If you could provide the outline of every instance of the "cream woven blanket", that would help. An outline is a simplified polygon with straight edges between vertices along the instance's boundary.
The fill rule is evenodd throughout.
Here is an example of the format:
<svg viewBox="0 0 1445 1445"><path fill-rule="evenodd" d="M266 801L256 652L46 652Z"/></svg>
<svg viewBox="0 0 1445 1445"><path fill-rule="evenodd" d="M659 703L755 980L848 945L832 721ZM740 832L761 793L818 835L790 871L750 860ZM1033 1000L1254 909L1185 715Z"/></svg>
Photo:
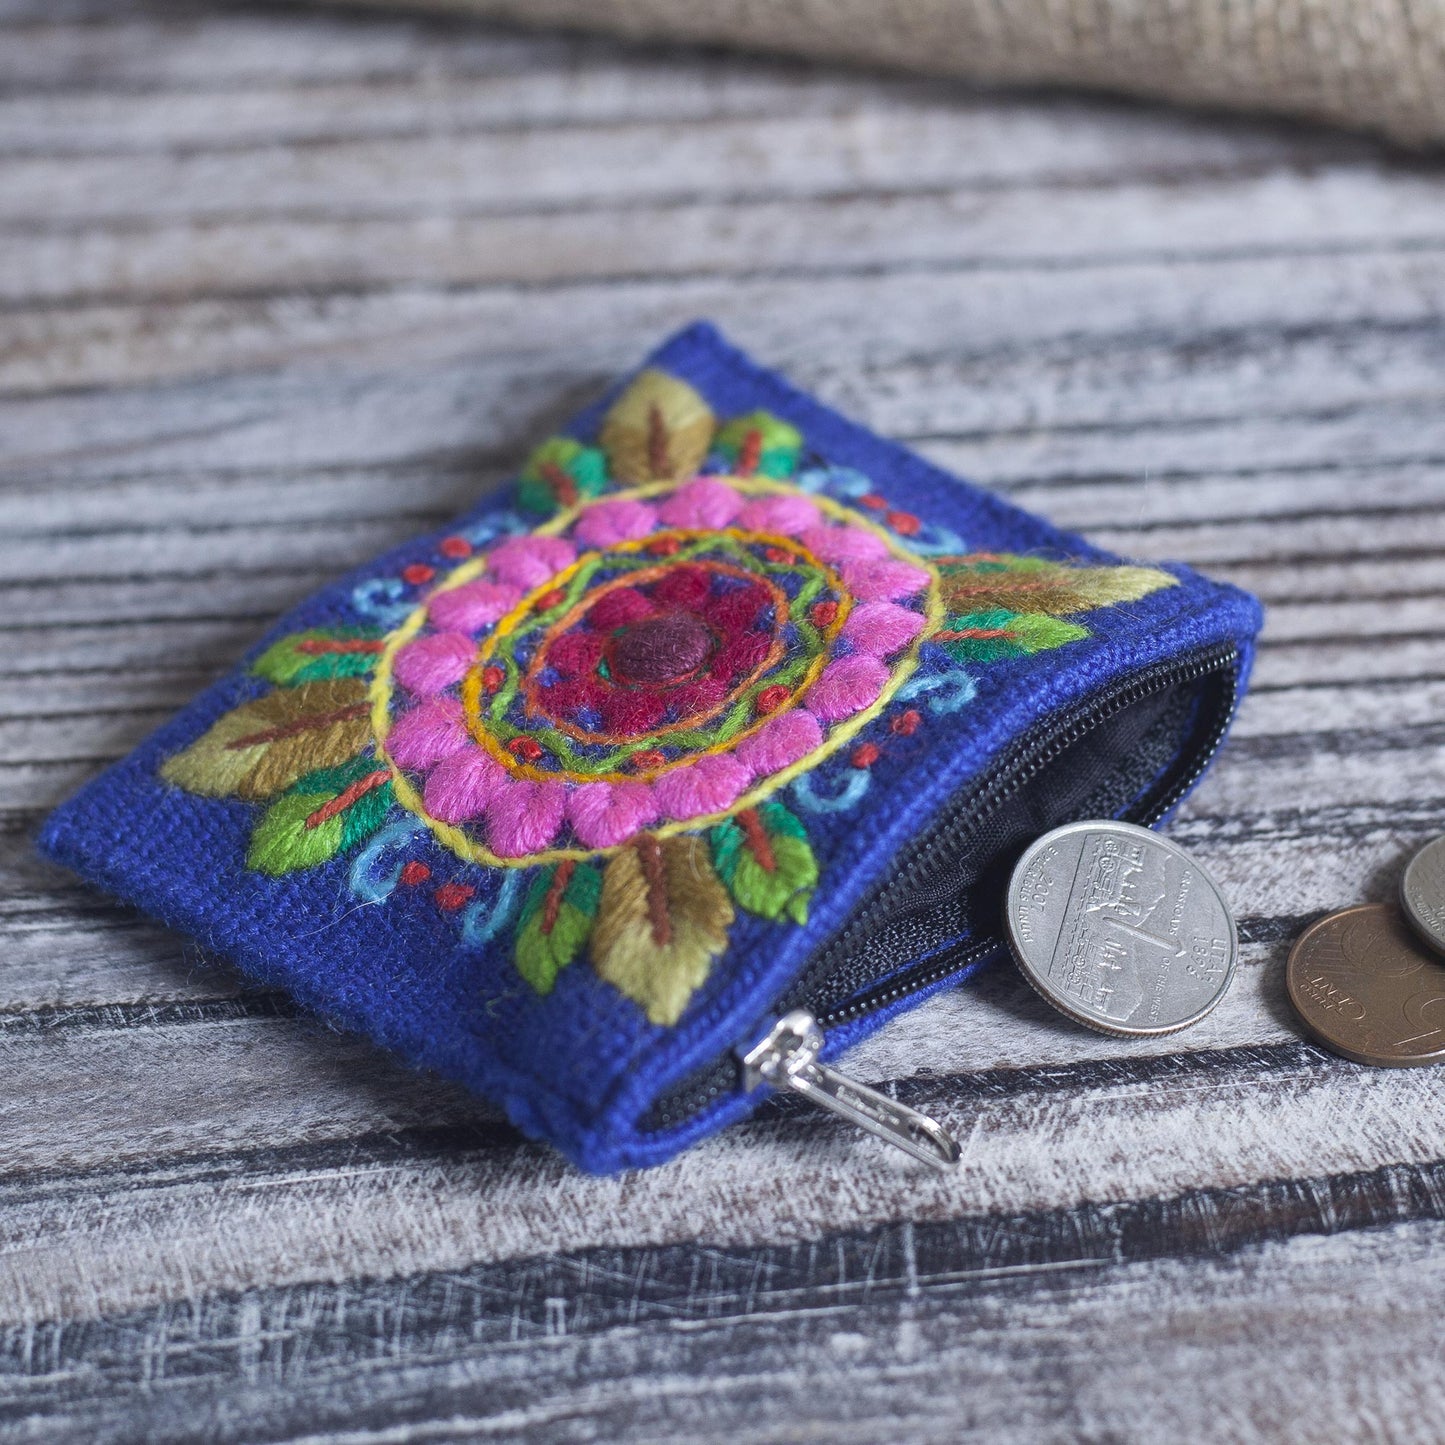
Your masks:
<svg viewBox="0 0 1445 1445"><path fill-rule="evenodd" d="M606 30L637 38L709 42L955 75L986 82L1066 84L1231 108L1280 112L1378 131L1411 145L1445 141L1445 0L404 0L412 5L463 10L512 22Z"/></svg>

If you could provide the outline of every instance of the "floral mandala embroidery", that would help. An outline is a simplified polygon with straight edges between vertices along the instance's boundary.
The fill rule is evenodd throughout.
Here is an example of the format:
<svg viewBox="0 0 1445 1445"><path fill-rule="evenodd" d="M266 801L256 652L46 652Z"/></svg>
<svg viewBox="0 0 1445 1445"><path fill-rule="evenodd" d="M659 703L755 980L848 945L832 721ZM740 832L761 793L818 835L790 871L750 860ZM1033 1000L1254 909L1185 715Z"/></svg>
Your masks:
<svg viewBox="0 0 1445 1445"><path fill-rule="evenodd" d="M759 804L797 769L813 767L857 732L859 716L877 707L907 678L936 588L926 567L839 504L749 478L706 476L681 483L643 486L570 509L529 536L511 539L454 572L387 642L376 671L373 728L395 770L397 796L463 858L500 867L554 862L620 846L645 828L662 839Z"/></svg>
<svg viewBox="0 0 1445 1445"><path fill-rule="evenodd" d="M252 832L248 866L276 877L353 852L353 886L380 901L396 886L426 882L431 869L414 858L378 889L362 865L428 831L455 857L503 883L489 896L460 879L435 887L436 905L489 937L510 928L516 968L539 994L551 991L561 970L583 959L660 1024L674 1024L723 951L738 908L784 925L803 922L821 872L801 812L845 810L862 796L880 744L862 740L849 756L854 778L836 795L820 797L810 785L816 768L912 695L937 712L961 706L973 692L966 665L1035 654L1090 635L1074 616L1174 584L1169 573L1142 567L1082 567L1030 557L938 552L915 517L892 510L859 474L814 467L798 475L804 440L794 428L764 412L719 424L701 395L677 378L648 370L612 406L594 448L560 437L543 444L526 466L515 496L532 529L476 542L457 535L438 544L438 567L420 563L379 584L394 603L393 626L316 629L282 638L251 669L274 690L235 707L161 769L165 779L194 793L266 803ZM922 714L901 706L887 720L894 734L914 732Z"/></svg>

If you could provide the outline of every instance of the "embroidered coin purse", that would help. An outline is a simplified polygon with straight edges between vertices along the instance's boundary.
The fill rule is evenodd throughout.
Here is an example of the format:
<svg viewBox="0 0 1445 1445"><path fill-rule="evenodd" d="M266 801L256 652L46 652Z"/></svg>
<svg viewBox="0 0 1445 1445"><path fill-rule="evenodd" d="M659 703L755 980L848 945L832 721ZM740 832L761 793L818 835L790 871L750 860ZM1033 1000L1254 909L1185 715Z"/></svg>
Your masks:
<svg viewBox="0 0 1445 1445"><path fill-rule="evenodd" d="M1261 614L1253 598L1182 568L1129 566L851 424L757 366L702 324L671 339L637 376L531 455L515 484L445 531L407 544L300 605L238 669L52 815L40 840L50 856L291 993L304 1005L490 1097L521 1127L595 1172L655 1163L749 1111L762 1096L739 1059L787 1011L804 1007L825 1029L829 1056L998 952L998 904L1010 861L1039 832L1083 816L1159 822L1195 783L1219 746L1245 678Z"/></svg>

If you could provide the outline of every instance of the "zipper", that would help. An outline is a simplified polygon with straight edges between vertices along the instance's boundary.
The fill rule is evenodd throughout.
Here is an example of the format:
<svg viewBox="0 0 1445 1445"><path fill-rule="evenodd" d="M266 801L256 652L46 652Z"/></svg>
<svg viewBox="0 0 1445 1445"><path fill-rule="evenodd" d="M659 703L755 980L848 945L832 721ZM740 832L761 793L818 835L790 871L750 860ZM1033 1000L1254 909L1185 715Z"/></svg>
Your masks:
<svg viewBox="0 0 1445 1445"><path fill-rule="evenodd" d="M959 1145L937 1121L817 1062L826 1037L814 1018L805 1010L792 1010L777 1021L762 1040L741 1056L743 1085L747 1093L765 1084L779 1090L792 1092L844 1118L925 1163L941 1169L951 1169L960 1159Z"/></svg>
<svg viewBox="0 0 1445 1445"><path fill-rule="evenodd" d="M1236 705L1238 651L1233 645L1143 671L1118 690L1099 700L1034 748L1025 744L992 773L984 788L952 801L930 828L925 840L913 851L910 863L845 924L838 937L823 949L789 991L788 998L830 972L829 966L853 939L870 932L878 917L888 915L888 900L899 893L921 898L917 883L937 869L940 857L957 849L965 817L975 836L998 810L1069 749L1101 725L1148 698L1229 668L1230 684L1204 739L1185 770L1150 790L1126 819L1149 828L1169 813L1203 775L1221 747ZM891 979L886 985L823 1012L817 1022L826 1031L907 998L982 960L1005 947L1001 934L959 945Z"/></svg>
<svg viewBox="0 0 1445 1445"><path fill-rule="evenodd" d="M738 1089L748 1092L764 1083L807 1098L900 1146L915 1157L946 1168L957 1155L956 1146L939 1124L816 1062L828 1032L928 989L998 953L1005 945L1000 933L943 947L874 988L850 966L850 955L888 923L913 915L958 896L957 870L946 865L974 861L970 850L1005 806L1076 745L1113 718L1147 700L1217 675L1223 685L1216 696L1201 694L1198 704L1204 731L1186 742L1177 766L1167 766L1120 815L1148 827L1168 814L1201 777L1221 747L1237 702L1239 653L1232 643L1202 649L1143 670L1062 716L1047 719L1019 740L990 769L986 781L961 789L937 816L901 871L880 884L836 935L813 958L779 1003L780 1016L751 1048L723 1057L684 1080L657 1101L644 1126L651 1130L667 1129Z"/></svg>

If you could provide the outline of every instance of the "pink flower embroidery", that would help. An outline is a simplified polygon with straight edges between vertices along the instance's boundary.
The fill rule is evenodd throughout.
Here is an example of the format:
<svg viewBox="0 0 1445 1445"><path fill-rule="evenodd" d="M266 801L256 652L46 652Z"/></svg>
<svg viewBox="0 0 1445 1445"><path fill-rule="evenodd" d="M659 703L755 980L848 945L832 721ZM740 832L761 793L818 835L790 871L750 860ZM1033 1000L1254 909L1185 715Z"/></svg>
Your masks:
<svg viewBox="0 0 1445 1445"><path fill-rule="evenodd" d="M613 849L654 828L730 813L749 790L828 749L830 729L878 701L898 654L919 637L927 621L917 598L930 581L928 570L897 557L871 527L842 520L813 497L738 478L701 476L656 497L612 496L581 504L566 534L506 538L485 555L483 575L432 594L425 631L397 652L391 754L398 766L420 776L424 806L434 819L467 830L499 858L520 859L555 848ZM576 564L581 570L559 613L560 574ZM476 714L468 725L459 702L466 677Z"/></svg>

